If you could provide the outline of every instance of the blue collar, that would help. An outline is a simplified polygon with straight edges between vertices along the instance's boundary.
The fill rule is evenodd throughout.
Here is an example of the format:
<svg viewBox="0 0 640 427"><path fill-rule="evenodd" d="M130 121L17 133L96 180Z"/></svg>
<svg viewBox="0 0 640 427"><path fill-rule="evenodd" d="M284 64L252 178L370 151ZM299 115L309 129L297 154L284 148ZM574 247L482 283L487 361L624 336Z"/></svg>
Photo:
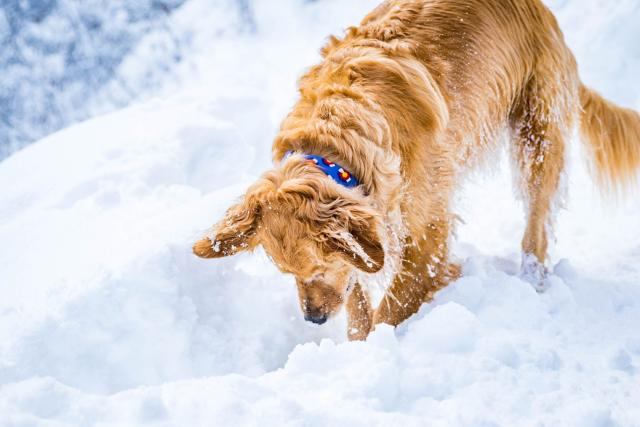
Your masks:
<svg viewBox="0 0 640 427"><path fill-rule="evenodd" d="M348 171L339 165L328 160L320 156L301 153L302 156L315 165L329 177L337 183L347 188L354 188L359 185L359 181ZM285 155L284 160L288 159L295 151L288 151Z"/></svg>

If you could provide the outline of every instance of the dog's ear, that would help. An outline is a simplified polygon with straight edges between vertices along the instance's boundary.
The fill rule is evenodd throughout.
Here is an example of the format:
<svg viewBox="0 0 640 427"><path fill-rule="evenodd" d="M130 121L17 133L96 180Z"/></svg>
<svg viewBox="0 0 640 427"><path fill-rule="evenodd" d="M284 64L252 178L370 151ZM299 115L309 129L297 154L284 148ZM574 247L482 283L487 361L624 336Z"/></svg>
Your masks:
<svg viewBox="0 0 640 427"><path fill-rule="evenodd" d="M259 220L259 206L252 203L245 199L240 203L231 207L226 213L222 221L213 227L212 233L195 243L193 247L194 254L202 258L220 258L233 255L243 251L253 249L256 245L256 235L257 223Z"/></svg>
<svg viewBox="0 0 640 427"><path fill-rule="evenodd" d="M329 250L340 254L344 259L355 267L367 273L375 273L379 271L383 268L385 255L383 246L376 230L377 226L377 221L374 215L364 210L348 208L346 210L349 214L347 218L343 218L342 223L347 225L346 229L337 232L331 232L326 244Z"/></svg>

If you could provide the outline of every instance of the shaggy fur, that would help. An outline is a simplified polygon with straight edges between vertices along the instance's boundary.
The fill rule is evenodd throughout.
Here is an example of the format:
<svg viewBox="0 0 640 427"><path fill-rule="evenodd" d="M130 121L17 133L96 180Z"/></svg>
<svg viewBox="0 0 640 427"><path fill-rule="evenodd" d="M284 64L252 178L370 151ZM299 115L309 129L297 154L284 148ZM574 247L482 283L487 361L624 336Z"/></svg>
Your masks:
<svg viewBox="0 0 640 427"><path fill-rule="evenodd" d="M207 258L224 257L260 244L283 272L296 275L301 307L307 319L320 324L347 302L350 339L364 339L376 323L399 324L419 309L420 305L459 274L459 267L449 261L448 242L452 228L451 197L467 171L494 153L498 135L506 130L511 136L512 153L527 211L527 225L522 243L524 273L539 283L544 280L550 218L565 162L565 144L578 121L584 139L592 151L599 182L610 188L621 188L631 182L640 163L640 115L613 105L580 84L576 63L551 12L538 0L387 0L341 39L332 37L322 51L324 60L305 74L300 80L300 99L282 125L273 146L275 168L265 174L194 249L195 254ZM360 180L361 186L354 190L343 189L298 155L283 159L288 151L320 155L344 166ZM380 305L372 312L366 291L359 285L366 274L378 272L386 265L396 273Z"/></svg>

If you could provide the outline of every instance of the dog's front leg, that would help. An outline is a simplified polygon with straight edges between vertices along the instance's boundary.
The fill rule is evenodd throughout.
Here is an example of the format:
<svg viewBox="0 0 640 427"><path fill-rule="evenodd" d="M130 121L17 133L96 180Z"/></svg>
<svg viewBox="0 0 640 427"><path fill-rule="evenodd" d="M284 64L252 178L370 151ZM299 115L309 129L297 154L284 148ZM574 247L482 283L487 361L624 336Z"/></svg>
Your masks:
<svg viewBox="0 0 640 427"><path fill-rule="evenodd" d="M402 270L396 274L393 284L388 290L374 314L374 325L382 323L397 326L412 315L416 313L424 302L431 301L435 292L443 288L453 279L460 276L460 266L449 263L446 244L447 238L448 225L443 223L441 227L431 226L430 229L434 231L429 238L424 237L417 243L409 241L404 250L402 264Z"/></svg>
<svg viewBox="0 0 640 427"><path fill-rule="evenodd" d="M350 341L362 341L366 339L372 327L373 316L371 304L367 292L363 289L359 283L355 283L350 293L346 302L346 306L348 322L348 329L347 333Z"/></svg>

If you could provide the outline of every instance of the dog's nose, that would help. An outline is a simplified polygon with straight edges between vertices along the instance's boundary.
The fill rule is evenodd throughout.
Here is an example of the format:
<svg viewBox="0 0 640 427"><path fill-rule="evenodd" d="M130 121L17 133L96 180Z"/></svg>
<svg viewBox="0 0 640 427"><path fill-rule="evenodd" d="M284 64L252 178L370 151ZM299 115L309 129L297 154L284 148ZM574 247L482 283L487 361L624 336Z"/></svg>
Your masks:
<svg viewBox="0 0 640 427"><path fill-rule="evenodd" d="M305 320L311 322L315 324L320 325L324 324L327 320L327 315L321 315L313 316L308 314L304 316Z"/></svg>

